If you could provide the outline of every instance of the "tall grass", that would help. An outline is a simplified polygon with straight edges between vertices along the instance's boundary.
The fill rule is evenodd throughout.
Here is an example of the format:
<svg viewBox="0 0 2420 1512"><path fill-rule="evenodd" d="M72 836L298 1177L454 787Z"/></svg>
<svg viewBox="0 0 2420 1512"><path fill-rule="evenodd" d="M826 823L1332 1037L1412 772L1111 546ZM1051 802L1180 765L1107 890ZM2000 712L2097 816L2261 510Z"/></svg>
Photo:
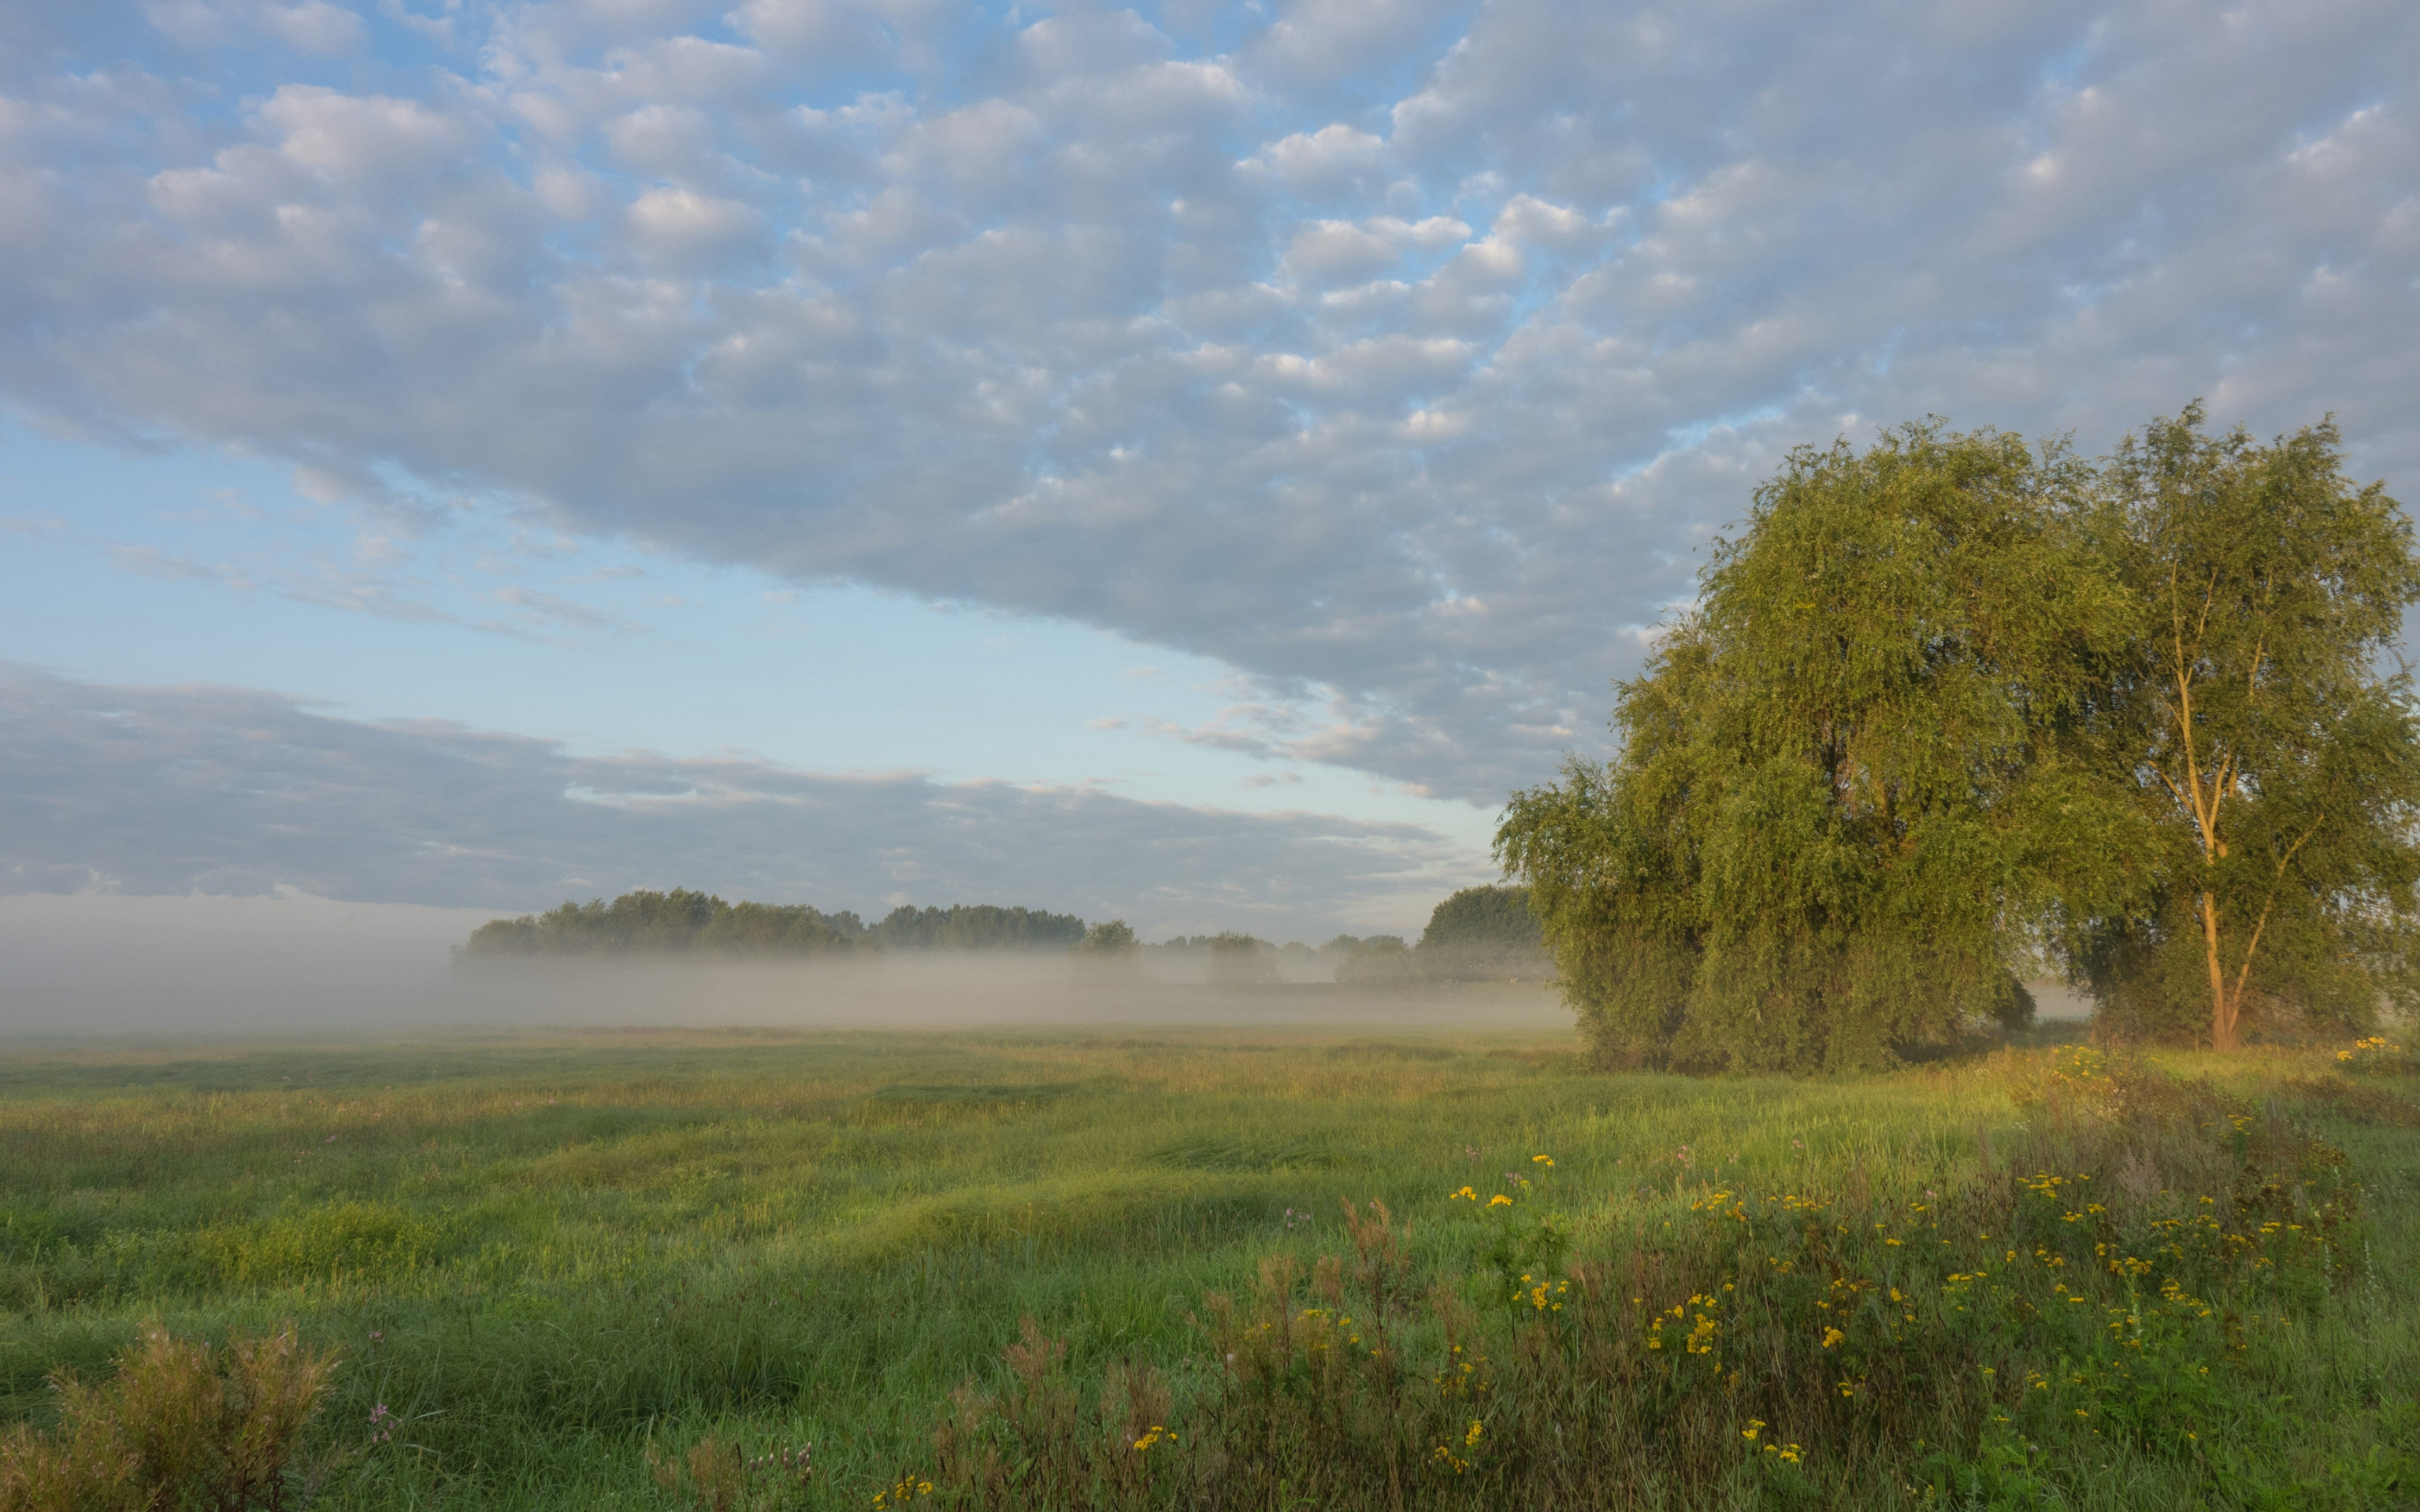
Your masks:
<svg viewBox="0 0 2420 1512"><path fill-rule="evenodd" d="M181 1338L264 1334L291 1318L310 1345L344 1350L319 1423L330 1445L357 1447L318 1505L529 1507L687 1505L648 1465L679 1463L709 1435L746 1461L813 1442L815 1471L789 1504L866 1508L876 1495L985 1497L984 1454L1018 1463L1003 1425L1025 1387L1003 1348L1049 1352L1042 1381L1071 1397L1090 1478L1064 1480L1067 1499L1183 1495L1243 1505L1388 1506L1392 1483L1415 1504L1781 1504L1796 1482L1869 1505L2055 1493L2075 1505L2392 1504L2420 1430L2413 1134L2288 1079L2348 1087L2331 1053L2170 1061L2173 1074L2214 1073L2265 1151L2314 1134L2345 1152L2367 1215L2336 1224L2323 1267L2278 1248L2279 1282L2190 1270L2151 1273L2242 1325L2216 1355L2218 1446L2180 1450L2065 1377L1994 1426L1980 1371L2039 1368L2048 1344L2008 1345L1974 1329L2105 1257L2066 1248L2067 1271L1985 1262L1980 1232L2084 1240L2019 1179L2159 1180L2154 1202L2102 1202L2090 1244L2132 1240L2175 1193L2233 1200L2228 1149L2170 1130L2150 1149L2017 1056L1827 1084L1590 1074L1554 1039L1357 1040L1287 1035L911 1036L756 1034L496 1038L482 1043L83 1052L0 1064L0 1421L54 1422L53 1370L100 1377L154 1318ZM1389 1352L1386 1381L1352 1354L1354 1412L1390 1399L1388 1441L1363 1416L1314 1429L1226 1378L1220 1335L1292 1319L1283 1381L1309 1369L1310 1308ZM1299 1441L1239 1481L1204 1469L1257 1411ZM1448 1413L1437 1378L1463 1327L1501 1410ZM1376 1307L1352 1223L1408 1278ZM1838 1343L1822 1344L1835 1271L1858 1289ZM1520 1270L1553 1274L1560 1314L1512 1297ZM2051 1353L2133 1363L2082 1325ZM1922 1276L1916 1320L1884 1317L1886 1288ZM2211 1337L2188 1329L2152 1353L2200 1367ZM2393 1068L2356 1086L2409 1106L2412 1083ZM1683 1343L1702 1313L1721 1330L1712 1356ZM2029 1415L2086 1408L2101 1437ZM1959 1316L1949 1273L1985 1275ZM2302 1173L2284 1189L2305 1204L2325 1173ZM2105 1271L2076 1318L2112 1304Z"/></svg>
<svg viewBox="0 0 2420 1512"><path fill-rule="evenodd" d="M2315 1495L2320 1488L2269 1474L2268 1443L2246 1443L2241 1417L2259 1397L2256 1346L2310 1323L2360 1272L2360 1193L2338 1149L2221 1091L2073 1051L2013 1088L2036 1117L1990 1161L1915 1174L1846 1166L1764 1187L1721 1168L1689 1179L1686 1149L1675 1201L1575 1241L1570 1218L1545 1201L1556 1159L1539 1152L1487 1185L1456 1188L1469 1272L1423 1271L1409 1234L1380 1203L1344 1212L1346 1246L1305 1267L1281 1251L1265 1257L1247 1295L1205 1298L1200 1353L1169 1376L1149 1365L1112 1365L1094 1412L1063 1377L1063 1348L1026 1320L1005 1390L965 1389L936 1436L935 1495L947 1504L1007 1507L1337 1505L1421 1507L1969 1504L2031 1505L2084 1465L2137 1475L2128 1504L2205 1505L2233 1486ZM2394 1488L2389 1472L2365 1481L2352 1505Z"/></svg>

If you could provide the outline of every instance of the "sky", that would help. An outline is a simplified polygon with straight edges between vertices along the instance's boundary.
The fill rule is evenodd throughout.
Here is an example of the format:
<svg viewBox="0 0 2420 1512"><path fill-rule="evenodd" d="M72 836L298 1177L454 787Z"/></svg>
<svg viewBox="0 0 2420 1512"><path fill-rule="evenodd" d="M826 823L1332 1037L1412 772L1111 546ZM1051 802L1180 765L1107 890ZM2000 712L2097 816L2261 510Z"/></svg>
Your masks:
<svg viewBox="0 0 2420 1512"><path fill-rule="evenodd" d="M1486 845L1504 795L1606 746L1611 690L1690 593L1701 554L1791 450L1932 414L2102 449L2193 400L2265 436L2335 414L2355 475L2420 490L2420 8L2394 1L1617 5L1599 0L1177 0L1132 8L918 0L0 0L0 897L298 898L396 908L520 911L646 885L857 909L992 900L1131 919L1147 936L1233 927L1285 938L1417 928L1446 891L1493 876Z"/></svg>

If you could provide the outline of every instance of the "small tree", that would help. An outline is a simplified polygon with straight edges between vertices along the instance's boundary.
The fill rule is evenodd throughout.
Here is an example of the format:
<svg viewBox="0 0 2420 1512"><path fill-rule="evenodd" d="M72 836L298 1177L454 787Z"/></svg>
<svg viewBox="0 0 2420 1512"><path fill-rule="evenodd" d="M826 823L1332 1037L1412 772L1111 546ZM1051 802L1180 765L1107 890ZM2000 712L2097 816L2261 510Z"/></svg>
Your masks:
<svg viewBox="0 0 2420 1512"><path fill-rule="evenodd" d="M1229 931L1208 938L1206 942L1209 952L1208 981L1218 986L1253 986L1273 984L1280 980L1276 948L1267 942L1243 933Z"/></svg>
<svg viewBox="0 0 2420 1512"><path fill-rule="evenodd" d="M2004 432L1950 433L1936 423L1888 431L1872 449L1802 449L1759 491L1745 535L1714 544L1697 609L1671 627L1640 678L1620 686L1621 755L1608 766L1574 759L1559 783L1512 795L1496 839L1507 873L1527 884L1566 989L1600 1051L1750 1070L1886 1064L1904 1046L1949 1039L1971 1018L2022 1019L2030 1005L2013 974L2049 918L2098 916L2125 887L2141 819L2119 792L2073 760L2067 732L2092 714L2089 695L2130 625L2121 588L2088 550L2092 472L2055 444L2036 450Z"/></svg>
<svg viewBox="0 0 2420 1512"><path fill-rule="evenodd" d="M2382 998L2413 999L2409 968L2420 857L2412 841L2420 810L2420 763L2407 675L2380 669L2420 587L2410 524L2378 484L2357 488L2344 476L2332 422L2257 445L2243 430L2206 437L2199 404L2124 442L2109 470L2099 539L2133 607L2128 645L2094 731L2105 762L2140 796L2165 884L2145 905L2101 919L2082 933L2078 960L2118 1031L2231 1048L2262 1017L2366 1025Z"/></svg>
<svg viewBox="0 0 2420 1512"><path fill-rule="evenodd" d="M1419 964L1409 945L1400 935L1383 934L1353 939L1342 949L1332 973L1336 983L1366 987L1401 986L1419 980Z"/></svg>
<svg viewBox="0 0 2420 1512"><path fill-rule="evenodd" d="M1076 947L1077 951L1087 956L1105 958L1126 958L1134 956L1140 949L1139 942L1131 927L1121 918L1091 925Z"/></svg>
<svg viewBox="0 0 2420 1512"><path fill-rule="evenodd" d="M1525 888L1497 886L1462 888L1436 905L1416 949L1421 973L1438 980L1494 980L1551 978L1554 969L1545 950L1541 926Z"/></svg>
<svg viewBox="0 0 2420 1512"><path fill-rule="evenodd" d="M1141 947L1131 927L1121 918L1091 925L1069 953L1069 966L1079 978L1099 981L1124 981L1140 979Z"/></svg>

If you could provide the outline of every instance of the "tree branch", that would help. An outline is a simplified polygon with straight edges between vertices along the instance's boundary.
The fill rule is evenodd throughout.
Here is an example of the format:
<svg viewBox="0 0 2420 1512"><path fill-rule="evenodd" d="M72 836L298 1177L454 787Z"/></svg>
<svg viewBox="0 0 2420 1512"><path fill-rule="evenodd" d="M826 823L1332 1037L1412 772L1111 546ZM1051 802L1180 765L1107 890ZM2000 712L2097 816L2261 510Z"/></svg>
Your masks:
<svg viewBox="0 0 2420 1512"><path fill-rule="evenodd" d="M2277 861L2271 887L2260 914L2247 941L2234 985L2229 994L2228 1014L2230 1021L2239 1014L2258 944L2273 909L2278 888L2293 857L2326 822L2324 810Z"/></svg>
<svg viewBox="0 0 2420 1512"><path fill-rule="evenodd" d="M2219 576L2218 570L2213 568L2197 621L2196 629L2196 649L2206 638L2208 618L2214 600L2215 589Z"/></svg>

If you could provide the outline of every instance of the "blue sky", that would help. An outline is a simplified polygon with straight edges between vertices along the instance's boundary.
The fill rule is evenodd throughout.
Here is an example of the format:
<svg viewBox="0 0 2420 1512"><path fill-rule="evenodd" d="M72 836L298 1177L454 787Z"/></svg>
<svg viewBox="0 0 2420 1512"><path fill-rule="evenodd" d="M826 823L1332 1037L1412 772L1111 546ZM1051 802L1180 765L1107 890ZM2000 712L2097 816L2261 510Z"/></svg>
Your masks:
<svg viewBox="0 0 2420 1512"><path fill-rule="evenodd" d="M0 514L12 536L0 570L0 627L14 658L104 683L239 683L282 690L332 714L360 719L436 718L547 737L585 757L639 749L691 755L739 753L844 773L915 770L947 780L1091 781L1132 796L1279 811L1305 806L1376 820L1415 815L1484 838L1483 813L1341 768L1284 764L1160 733L1213 724L1233 702L1233 671L1206 658L1139 644L1101 629L860 585L804 586L745 565L705 563L614 539L513 528L509 509L472 514L428 533L363 536L349 511L298 492L287 468L254 457L112 452L12 426L0 447Z"/></svg>
<svg viewBox="0 0 2420 1512"><path fill-rule="evenodd" d="M945 0L99 0L0 9L0 891L307 892L353 902L507 908L675 881L841 907L991 897L1133 918L1148 933L1241 925L1287 935L1418 925L1436 896L1488 874L1484 843L1502 794L1603 743L1608 690L1689 588L1699 551L1790 448L1931 413L2103 446L2194 398L2264 433L2336 413L2355 469L2408 497L2420 458L2419 17L2395 3L1692 6L1358 0L985 8Z"/></svg>

